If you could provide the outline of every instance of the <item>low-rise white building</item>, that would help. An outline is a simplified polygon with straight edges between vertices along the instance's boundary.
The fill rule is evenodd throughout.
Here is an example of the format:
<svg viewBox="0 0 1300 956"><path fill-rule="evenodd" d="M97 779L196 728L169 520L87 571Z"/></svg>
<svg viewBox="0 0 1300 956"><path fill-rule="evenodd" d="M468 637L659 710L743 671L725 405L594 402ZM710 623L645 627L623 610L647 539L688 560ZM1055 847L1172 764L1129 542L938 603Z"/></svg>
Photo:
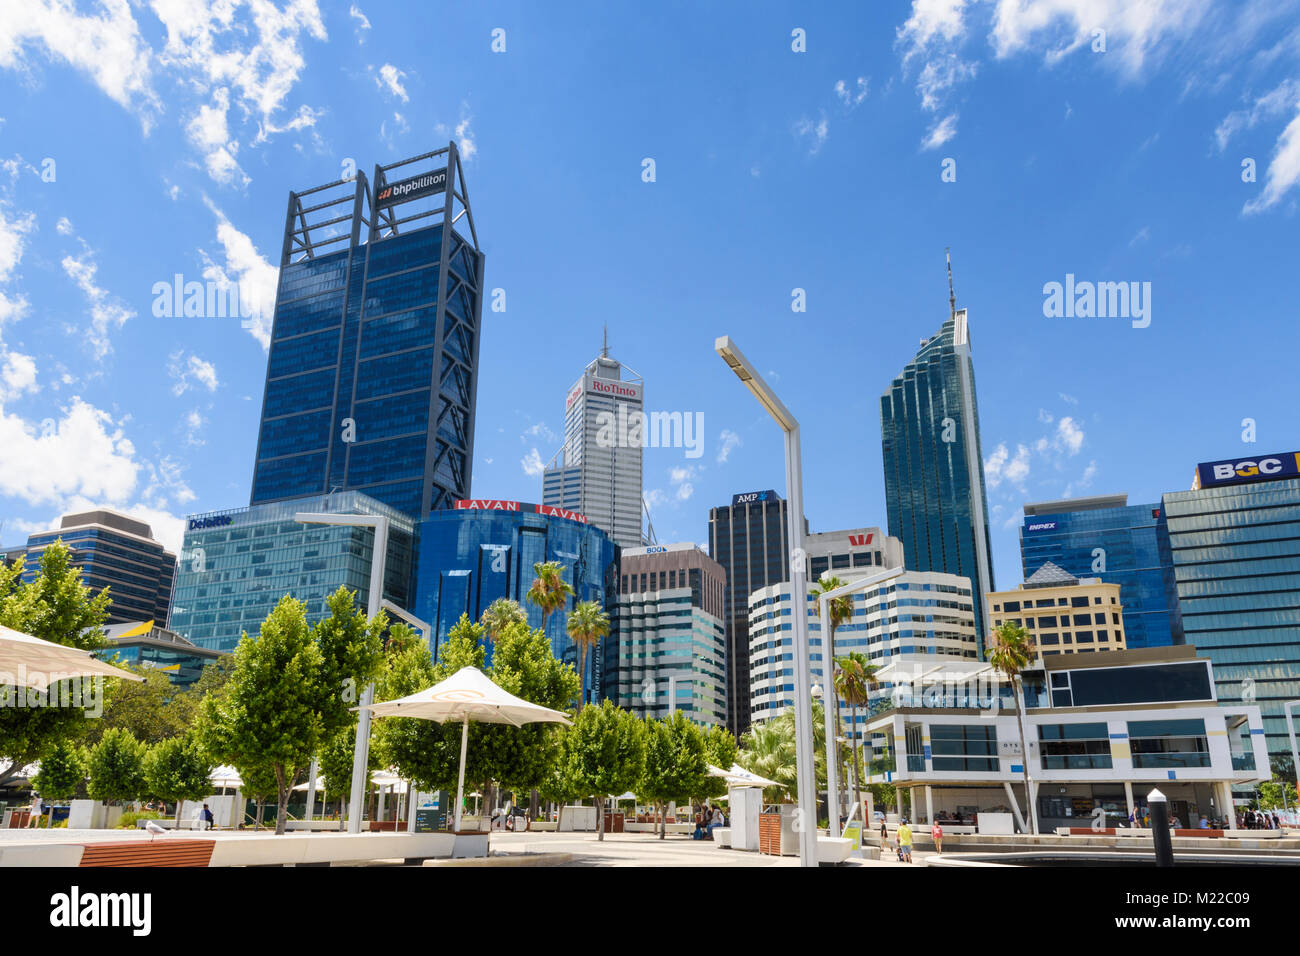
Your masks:
<svg viewBox="0 0 1300 956"><path fill-rule="evenodd" d="M892 684L892 708L873 717L868 725L878 755L887 750L891 768L870 778L869 782L894 784L901 793L910 792L914 818L969 821L978 813L1011 812L1020 830L1027 831L1030 804L1036 809L1040 833L1064 826L1099 827L1127 826L1131 813L1140 816L1148 793L1157 787L1168 799L1170 815L1186 827L1196 827L1202 816L1235 829L1231 790L1271 778L1259 706L1218 704L1211 662L1186 645L1086 655L1044 656L1022 675L1026 706L1024 718L1025 756L1010 687L983 662L947 663L932 658L897 658L878 675ZM1027 758L1032 794L1026 801L1023 770Z"/></svg>

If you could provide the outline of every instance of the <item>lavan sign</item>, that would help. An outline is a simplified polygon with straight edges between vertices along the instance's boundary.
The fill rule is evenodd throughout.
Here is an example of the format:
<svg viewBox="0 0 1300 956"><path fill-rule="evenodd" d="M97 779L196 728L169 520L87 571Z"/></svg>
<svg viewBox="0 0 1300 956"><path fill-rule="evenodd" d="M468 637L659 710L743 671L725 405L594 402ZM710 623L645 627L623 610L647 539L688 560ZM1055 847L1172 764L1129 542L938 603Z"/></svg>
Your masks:
<svg viewBox="0 0 1300 956"><path fill-rule="evenodd" d="M1300 451L1240 460L1229 460L1197 464L1197 488L1275 480L1300 476Z"/></svg>
<svg viewBox="0 0 1300 956"><path fill-rule="evenodd" d="M534 512L545 516L562 518L584 524L588 523L587 517L579 513L554 506L528 504L516 501L481 499L464 499L455 501L454 506L455 510L480 510L518 512Z"/></svg>

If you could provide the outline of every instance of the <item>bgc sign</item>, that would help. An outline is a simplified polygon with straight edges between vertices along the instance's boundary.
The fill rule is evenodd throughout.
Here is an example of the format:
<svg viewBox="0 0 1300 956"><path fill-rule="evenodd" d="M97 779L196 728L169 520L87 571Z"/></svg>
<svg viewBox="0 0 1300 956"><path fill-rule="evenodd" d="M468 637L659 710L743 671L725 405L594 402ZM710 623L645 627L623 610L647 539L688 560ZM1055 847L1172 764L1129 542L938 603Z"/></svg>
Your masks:
<svg viewBox="0 0 1300 956"><path fill-rule="evenodd" d="M1250 459L1232 460L1197 464L1197 488L1201 488L1275 480L1300 476L1300 451Z"/></svg>

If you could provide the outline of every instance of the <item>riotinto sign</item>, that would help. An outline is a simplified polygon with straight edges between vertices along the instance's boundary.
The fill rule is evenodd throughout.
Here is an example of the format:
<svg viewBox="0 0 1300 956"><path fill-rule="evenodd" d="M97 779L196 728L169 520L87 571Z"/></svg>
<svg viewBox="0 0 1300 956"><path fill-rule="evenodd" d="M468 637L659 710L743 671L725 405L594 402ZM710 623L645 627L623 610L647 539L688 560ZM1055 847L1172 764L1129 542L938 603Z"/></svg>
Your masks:
<svg viewBox="0 0 1300 956"><path fill-rule="evenodd" d="M443 192L447 184L447 169L443 168L429 173L419 175L385 185L376 195L376 205L385 206Z"/></svg>

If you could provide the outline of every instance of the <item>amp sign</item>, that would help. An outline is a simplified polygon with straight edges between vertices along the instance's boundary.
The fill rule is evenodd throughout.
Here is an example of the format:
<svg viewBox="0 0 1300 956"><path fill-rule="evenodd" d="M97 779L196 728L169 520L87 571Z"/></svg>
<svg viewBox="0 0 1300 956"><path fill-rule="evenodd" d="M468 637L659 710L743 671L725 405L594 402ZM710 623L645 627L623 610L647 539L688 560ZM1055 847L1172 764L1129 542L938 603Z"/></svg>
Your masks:
<svg viewBox="0 0 1300 956"><path fill-rule="evenodd" d="M1196 488L1201 488L1275 480L1300 476L1300 451L1250 459L1221 461L1197 464Z"/></svg>

